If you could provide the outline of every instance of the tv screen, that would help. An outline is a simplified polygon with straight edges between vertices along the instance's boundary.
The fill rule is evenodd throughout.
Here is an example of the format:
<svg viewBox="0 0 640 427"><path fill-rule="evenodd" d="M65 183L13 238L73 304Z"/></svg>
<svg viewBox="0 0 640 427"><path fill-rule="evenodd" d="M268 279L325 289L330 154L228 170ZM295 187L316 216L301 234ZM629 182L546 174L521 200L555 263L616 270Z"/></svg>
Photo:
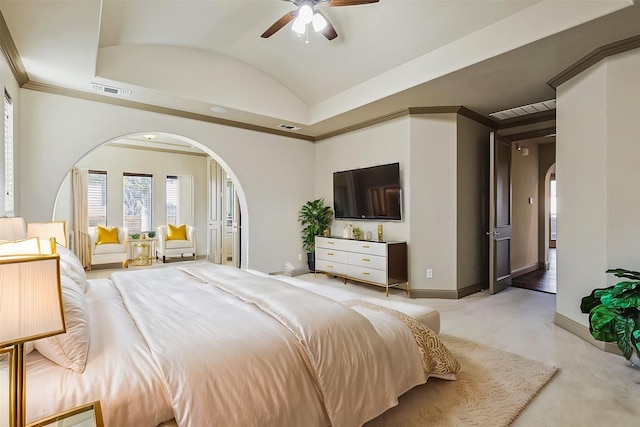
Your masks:
<svg viewBox="0 0 640 427"><path fill-rule="evenodd" d="M361 219L384 220L401 220L401 193L399 163L393 163L379 166L336 172L333 175L334 211L336 219Z"/></svg>

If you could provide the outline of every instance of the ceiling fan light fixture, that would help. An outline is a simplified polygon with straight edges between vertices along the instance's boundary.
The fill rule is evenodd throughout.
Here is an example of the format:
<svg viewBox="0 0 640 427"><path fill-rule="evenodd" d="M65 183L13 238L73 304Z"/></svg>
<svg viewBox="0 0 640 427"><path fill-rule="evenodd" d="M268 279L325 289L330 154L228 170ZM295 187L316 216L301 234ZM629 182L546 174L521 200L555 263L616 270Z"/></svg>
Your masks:
<svg viewBox="0 0 640 427"><path fill-rule="evenodd" d="M297 17L293 22L291 29L296 33L301 35L305 34L306 30L306 24L299 19L301 18Z"/></svg>
<svg viewBox="0 0 640 427"><path fill-rule="evenodd" d="M306 3L300 7L300 8L298 12L298 16L297 20L301 20L302 23L306 25L307 24L311 23L314 16L314 11L312 6Z"/></svg>
<svg viewBox="0 0 640 427"><path fill-rule="evenodd" d="M319 32L323 30L327 25L327 21L326 20L320 13L316 12L313 17L312 21L313 27L315 32Z"/></svg>

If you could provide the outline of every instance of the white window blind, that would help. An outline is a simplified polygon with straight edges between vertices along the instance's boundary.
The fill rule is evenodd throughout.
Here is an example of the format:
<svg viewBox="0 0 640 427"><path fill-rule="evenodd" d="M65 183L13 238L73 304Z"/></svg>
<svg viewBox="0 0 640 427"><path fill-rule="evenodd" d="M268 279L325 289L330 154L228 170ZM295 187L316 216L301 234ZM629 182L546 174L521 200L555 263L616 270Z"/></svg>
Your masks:
<svg viewBox="0 0 640 427"><path fill-rule="evenodd" d="M4 185L3 202L2 206L3 210L2 214L6 216L14 216L14 165L13 123L13 108L12 99L6 90L4 92L4 134L3 138L4 158Z"/></svg>
<svg viewBox="0 0 640 427"><path fill-rule="evenodd" d="M178 180L177 176L167 176L166 181L166 201L167 223L177 225L177 217L178 195Z"/></svg>
<svg viewBox="0 0 640 427"><path fill-rule="evenodd" d="M88 218L89 226L94 226L98 225L105 226L107 225L107 171L89 171L88 176Z"/></svg>
<svg viewBox="0 0 640 427"><path fill-rule="evenodd" d="M152 203L152 175L145 174L125 173L123 175L123 226L127 228L129 233L139 233L153 230L152 213L153 206Z"/></svg>

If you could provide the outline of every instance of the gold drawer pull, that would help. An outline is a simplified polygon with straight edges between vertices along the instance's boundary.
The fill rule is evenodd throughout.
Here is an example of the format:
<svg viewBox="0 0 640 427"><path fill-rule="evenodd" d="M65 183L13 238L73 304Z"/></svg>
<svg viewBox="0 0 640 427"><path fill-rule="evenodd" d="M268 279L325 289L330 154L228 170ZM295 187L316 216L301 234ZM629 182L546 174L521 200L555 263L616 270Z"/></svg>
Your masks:
<svg viewBox="0 0 640 427"><path fill-rule="evenodd" d="M370 262L370 259L364 258L361 260L365 262Z"/></svg>
<svg viewBox="0 0 640 427"><path fill-rule="evenodd" d="M331 265L327 265L328 268L333 268L335 267Z"/></svg>
<svg viewBox="0 0 640 427"><path fill-rule="evenodd" d="M334 243L335 242L329 241L328 240L327 244L333 245Z"/></svg>
<svg viewBox="0 0 640 427"><path fill-rule="evenodd" d="M370 275L370 273L368 272L363 272L363 275Z"/></svg>
<svg viewBox="0 0 640 427"><path fill-rule="evenodd" d="M334 253L327 253L328 256L334 256Z"/></svg>
<svg viewBox="0 0 640 427"><path fill-rule="evenodd" d="M370 248L370 246L368 245L364 245L361 247L366 248Z"/></svg>

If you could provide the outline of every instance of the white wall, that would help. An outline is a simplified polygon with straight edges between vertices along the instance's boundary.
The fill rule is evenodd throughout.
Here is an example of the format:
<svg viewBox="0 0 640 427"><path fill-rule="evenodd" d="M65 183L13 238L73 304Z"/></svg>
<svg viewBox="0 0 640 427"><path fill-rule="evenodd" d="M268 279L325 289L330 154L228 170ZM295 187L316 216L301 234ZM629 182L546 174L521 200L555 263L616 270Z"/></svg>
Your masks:
<svg viewBox="0 0 640 427"><path fill-rule="evenodd" d="M361 228L363 232L370 231L376 236L378 223L383 224L383 234L385 240L401 241L409 241L410 210L408 208L410 200L409 159L409 118L405 117L318 142L315 149L316 162L315 173L316 197L324 197L326 203L333 208L333 172L384 164L399 162L400 167L403 204L402 221L379 221L337 220L332 223L332 234L342 236L344 225L350 223Z"/></svg>
<svg viewBox="0 0 640 427"><path fill-rule="evenodd" d="M57 190L70 168L89 151L103 143L123 135L151 132L164 132L180 135L192 141L206 151L230 173L239 191L243 218L242 241L242 266L267 272L283 270L286 261L295 261L300 250L300 228L296 215L301 205L314 196L314 144L299 140L133 109L22 89L21 94L21 166L20 175L22 199L20 205L21 213L27 221L46 220L51 218Z"/></svg>
<svg viewBox="0 0 640 427"><path fill-rule="evenodd" d="M77 167L95 170L107 171L107 223L111 226L122 226L123 220L122 180L123 172L152 174L153 178L153 231L158 226L166 223L166 176L171 175L193 176L194 210L194 224L197 230L198 255L206 255L207 249L206 239L207 215L207 157L110 146L101 146L94 150L86 156L78 161ZM72 223L71 206L71 186L68 174L58 196L55 215L55 220L67 220L70 225Z"/></svg>
<svg viewBox="0 0 640 427"><path fill-rule="evenodd" d="M640 145L637 140L640 133L640 103L637 98L640 88L640 49L606 59L558 88L557 148L558 234L557 238L558 270L557 312L584 325L588 325L588 316L579 312L580 299L590 293L592 289L616 283L617 278L605 274L606 269L619 267L640 270L640 259L637 255L640 241L640 202L637 196L637 184L640 180Z"/></svg>

